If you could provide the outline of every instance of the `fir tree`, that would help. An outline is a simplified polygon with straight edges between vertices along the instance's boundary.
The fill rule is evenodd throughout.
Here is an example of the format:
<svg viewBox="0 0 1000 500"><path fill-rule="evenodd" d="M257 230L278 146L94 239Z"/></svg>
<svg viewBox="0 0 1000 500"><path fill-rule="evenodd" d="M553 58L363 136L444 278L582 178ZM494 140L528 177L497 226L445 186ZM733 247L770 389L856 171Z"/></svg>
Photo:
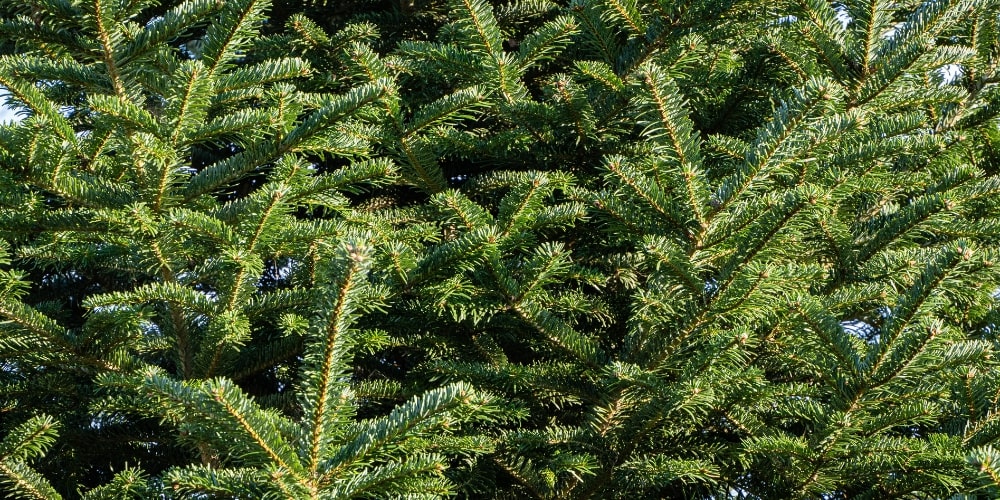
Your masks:
<svg viewBox="0 0 1000 500"><path fill-rule="evenodd" d="M536 2L439 1L282 5L269 17L267 2L94 2L5 4L0 82L25 119L0 128L0 380L3 405L0 482L13 496L119 498L428 498L455 494L467 498L988 498L1000 494L997 412L998 222L999 4L986 0L876 2L674 2L663 0Z"/></svg>
<svg viewBox="0 0 1000 500"><path fill-rule="evenodd" d="M369 154L376 104L391 94L392 80L359 81L337 94L300 92L294 82L312 71L304 60L292 57L251 60L259 27L266 19L267 2L184 2L154 19L143 17L150 3L108 3L101 0L87 4L39 3L6 20L5 31L19 43L17 56L4 57L2 83L26 119L3 130L3 235L17 260L4 275L2 295L5 421L10 423L4 471L18 495L53 497L54 490L24 464L51 439L51 422L28 418L41 410L60 418L63 448L50 454L46 469L64 494L105 483L85 495L104 498L157 495L319 496L445 495L451 487L441 474L451 456L474 454L489 447L482 438L452 443L447 431L468 420L487 417L487 400L462 383L433 389L381 417L352 418L365 404L350 375L353 352L383 344L378 331L357 329L357 318L380 305L386 292L369 278L372 247L392 236L378 233L379 219L352 210L350 195L394 181L397 169L391 161ZM308 159L341 158L345 164L330 170ZM34 431L47 439L26 448L20 437ZM128 469L110 478L110 474L137 463L156 478Z"/></svg>

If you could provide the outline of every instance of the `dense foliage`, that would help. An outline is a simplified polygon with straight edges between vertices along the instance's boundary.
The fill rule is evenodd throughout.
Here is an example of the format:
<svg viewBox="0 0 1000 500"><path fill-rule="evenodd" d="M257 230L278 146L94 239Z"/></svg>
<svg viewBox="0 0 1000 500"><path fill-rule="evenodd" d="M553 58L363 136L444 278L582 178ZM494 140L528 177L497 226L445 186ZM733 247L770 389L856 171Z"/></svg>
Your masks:
<svg viewBox="0 0 1000 500"><path fill-rule="evenodd" d="M1000 2L993 0L520 0L419 0L306 3L259 0L5 0L0 3L0 87L21 119L0 126L0 489L12 498L761 498L1000 498Z"/></svg>

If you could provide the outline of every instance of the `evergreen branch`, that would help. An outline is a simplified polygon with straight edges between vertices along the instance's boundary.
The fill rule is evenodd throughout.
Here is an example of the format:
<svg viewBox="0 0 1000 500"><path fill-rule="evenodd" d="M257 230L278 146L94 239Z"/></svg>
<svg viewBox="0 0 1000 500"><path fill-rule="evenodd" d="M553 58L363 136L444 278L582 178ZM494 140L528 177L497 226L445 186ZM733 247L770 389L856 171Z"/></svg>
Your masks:
<svg viewBox="0 0 1000 500"><path fill-rule="evenodd" d="M693 124L683 111L684 105L675 83L663 74L656 65L650 63L640 75L647 91L652 98L649 111L640 115L639 125L645 125L644 134L659 143L661 137L666 136L666 150L678 163L685 183L688 203L696 221L705 230L705 212L708 208L708 190L702 170L702 161L698 137L693 130Z"/></svg>
<svg viewBox="0 0 1000 500"><path fill-rule="evenodd" d="M282 418L275 415L265 416L252 402L244 396L240 390L224 379L215 379L204 382L202 390L218 404L237 425L277 466L295 476L300 476L301 466L291 447L281 437L276 426L269 421L275 418Z"/></svg>
<svg viewBox="0 0 1000 500"><path fill-rule="evenodd" d="M89 137L84 140L82 146L83 154L91 162L85 165L80 165L85 172L93 173L93 162L107 152L108 147L111 143L112 137L117 132L112 129L108 128L103 131L97 131Z"/></svg>
<svg viewBox="0 0 1000 500"><path fill-rule="evenodd" d="M527 283L523 282L518 284L516 295L512 302L520 302L531 297L545 285L553 282L558 275L566 272L570 266L570 257L561 243L544 243L534 250L534 254L526 269L525 275L535 274Z"/></svg>
<svg viewBox="0 0 1000 500"><path fill-rule="evenodd" d="M381 81L375 84L367 84L354 89L343 95L324 99L320 108L311 113L276 145L272 143L258 143L252 148L233 155L202 170L190 179L184 191L185 202L212 191L227 183L238 179L247 173L275 159L288 152L294 151L296 147L372 102L383 96L389 82Z"/></svg>
<svg viewBox="0 0 1000 500"><path fill-rule="evenodd" d="M482 72L483 61L467 48L422 41L411 41L407 40L400 43L397 50L400 54L420 59L433 61L435 67L441 71L447 71L456 75L476 75Z"/></svg>
<svg viewBox="0 0 1000 500"><path fill-rule="evenodd" d="M535 231L570 227L586 219L587 213L585 205L579 202L569 202L549 206L539 212L535 212L524 224L524 229Z"/></svg>
<svg viewBox="0 0 1000 500"><path fill-rule="evenodd" d="M631 36L642 37L646 35L647 27L642 15L639 10L636 0L603 0L607 8L604 12L605 17L623 22L631 32Z"/></svg>
<svg viewBox="0 0 1000 500"><path fill-rule="evenodd" d="M892 58L879 65L877 70L859 86L856 97L851 104L855 106L860 106L873 101L894 84L905 76L907 71L911 69L920 59L928 49L928 40L918 39L904 45L899 50L892 52Z"/></svg>
<svg viewBox="0 0 1000 500"><path fill-rule="evenodd" d="M346 49L350 57L346 64L357 66L365 76L368 82L375 82L384 78L392 79L396 74L397 69L390 67L379 53L375 52L367 43L357 42L352 42ZM345 42L352 39L348 37Z"/></svg>
<svg viewBox="0 0 1000 500"><path fill-rule="evenodd" d="M592 368L597 368L604 353L591 339L576 331L559 318L533 301L525 299L510 304L511 309L516 313L518 317L530 325L545 337L549 342L566 351Z"/></svg>
<svg viewBox="0 0 1000 500"><path fill-rule="evenodd" d="M332 40L328 34L315 22L301 13L295 13L289 19L287 25L291 29L312 48L324 48L331 44Z"/></svg>
<svg viewBox="0 0 1000 500"><path fill-rule="evenodd" d="M213 141L217 144L221 142L228 144L230 140L242 142L255 139L263 134L261 129L272 124L273 115L269 110L251 109L241 109L231 113L217 117L206 123L200 125L186 134L186 142L193 144L203 143Z"/></svg>
<svg viewBox="0 0 1000 500"><path fill-rule="evenodd" d="M57 26L50 23L41 24L27 16L20 16L12 19L8 17L0 21L0 34L3 38L11 40L19 39L38 44L52 44L57 47L65 47L76 53L88 53L93 51L81 48L81 40L63 26ZM51 50L43 53L55 59L61 55ZM79 17L79 12L75 12L73 17ZM79 24L72 27L79 30Z"/></svg>
<svg viewBox="0 0 1000 500"><path fill-rule="evenodd" d="M310 473L314 478L322 460L330 425L326 415L334 410L333 405L337 403L332 397L333 385L337 380L338 372L343 370L345 347L348 343L348 330L354 319L353 313L356 307L357 294L364 286L362 275L369 257L367 248L360 246L348 246L344 249L347 255L342 277L335 283L336 293L326 324L322 345L322 355L311 385L315 395L315 402L310 404L312 411L308 413L310 433L309 452Z"/></svg>
<svg viewBox="0 0 1000 500"><path fill-rule="evenodd" d="M773 53L777 54L786 65L794 71L801 81L807 80L809 76L807 70L803 68L803 64L797 61L791 50L793 48L798 48L797 46L789 47L792 44L786 40L782 40L779 36L772 35L765 39L768 43L768 47Z"/></svg>
<svg viewBox="0 0 1000 500"><path fill-rule="evenodd" d="M14 497L44 500L53 500L62 498L45 479L24 462L33 458L38 458L44 455L46 451L55 441L57 434L55 421L50 417L41 415L34 417L11 430L0 443L0 482L8 483L12 488L7 492Z"/></svg>
<svg viewBox="0 0 1000 500"><path fill-rule="evenodd" d="M313 182L307 186L295 189L289 196L291 200L302 200L314 196L325 194L329 192L359 194L375 188L385 186L393 183L399 179L398 168L389 158L378 158L369 160L358 161L332 172L312 176Z"/></svg>
<svg viewBox="0 0 1000 500"><path fill-rule="evenodd" d="M717 465L706 460L672 459L659 455L652 455L633 460L621 465L623 469L635 474L637 479L651 489L657 486L676 481L687 483L716 483L720 477L721 471Z"/></svg>
<svg viewBox="0 0 1000 500"><path fill-rule="evenodd" d="M1000 436L1000 376L996 373L1000 221L998 44L997 0L794 0L765 8L750 1L636 0L474 0L322 3L269 5L268 0L177 0L32 0L0 7L0 90L17 118L0 126L0 239L0 301L0 415L0 489L12 496L45 498L48 490L92 498L573 497L993 497L1000 491L1000 460L989 446ZM58 446L14 424L45 412L75 421ZM44 470L64 471L51 486L29 467L46 451Z"/></svg>
<svg viewBox="0 0 1000 500"><path fill-rule="evenodd" d="M270 0L233 0L224 3L220 12L219 21L211 24L206 33L204 45L201 49L201 57L205 62L206 74L213 76L224 65L236 57L239 50L257 35L257 25L264 20L263 13L270 5Z"/></svg>
<svg viewBox="0 0 1000 500"><path fill-rule="evenodd" d="M319 470L320 476L324 482L351 466L362 462L373 452L385 446L408 438L411 433L442 417L449 411L458 406L468 404L473 400L475 394L469 385L462 383L456 383L428 391L393 410L388 416L381 417L363 422L353 440L341 446L331 458L324 460Z"/></svg>
<svg viewBox="0 0 1000 500"><path fill-rule="evenodd" d="M8 321L34 334L39 338L54 345L64 352L75 352L75 348L70 341L65 338L67 333L59 324L50 318L34 309L20 302L0 297L0 317L6 317ZM98 366L105 366L102 362Z"/></svg>
<svg viewBox="0 0 1000 500"><path fill-rule="evenodd" d="M44 456L47 449L54 443L57 436L56 423L52 418L46 415L40 415L32 418L16 427L7 434L0 443L0 461L24 461Z"/></svg>
<svg viewBox="0 0 1000 500"><path fill-rule="evenodd" d="M212 315L216 313L218 305L214 300L204 293L200 292L176 282L157 282L143 285L126 292L114 292L90 295L82 305L90 309L118 307L128 305L138 305L160 301L167 302L199 314Z"/></svg>
<svg viewBox="0 0 1000 500"><path fill-rule="evenodd" d="M53 59L49 57L25 56L21 58L5 58L4 62L11 73L21 78L33 81L46 80L56 80L101 92L103 91L112 92L108 78L92 67L70 58Z"/></svg>
<svg viewBox="0 0 1000 500"><path fill-rule="evenodd" d="M82 500L117 500L125 498L138 498L144 495L150 495L150 484L142 470L134 468L128 468L116 474L111 482L91 489L82 495Z"/></svg>
<svg viewBox="0 0 1000 500"><path fill-rule="evenodd" d="M939 324L932 324L926 326L925 333L917 329L912 329L894 338L895 345L891 346L879 368L878 372L873 371L870 375L871 379L868 385L868 390L879 388L886 385L895 380L901 380L905 381L912 372L921 370L920 362L928 357L928 351L933 351L935 340L939 338L942 331Z"/></svg>
<svg viewBox="0 0 1000 500"><path fill-rule="evenodd" d="M260 86L253 86L246 88L217 93L211 96L211 109L224 109L259 102L268 96L264 88Z"/></svg>
<svg viewBox="0 0 1000 500"><path fill-rule="evenodd" d="M12 56L1 56L0 61L0 84L6 94L27 106L32 112L45 118L61 139L75 143L76 137L72 127L40 90L33 85L23 82L12 75L7 69L13 65Z"/></svg>
<svg viewBox="0 0 1000 500"><path fill-rule="evenodd" d="M264 471L255 468L211 467L203 465L189 465L185 467L175 467L167 470L164 476L164 482L168 484L178 493L209 495L214 497L237 496L241 498L267 498L267 489L263 485L283 487L282 481L266 477ZM296 498L296 494L289 494L284 497L290 499Z"/></svg>
<svg viewBox="0 0 1000 500"><path fill-rule="evenodd" d="M295 357L302 353L303 343L301 337L288 335L263 347L252 350L245 350L241 352L242 356L234 365L230 372L231 378L236 381L245 380L266 371L284 361ZM253 314L247 313L248 317L253 318Z"/></svg>
<svg viewBox="0 0 1000 500"><path fill-rule="evenodd" d="M6 460L0 460L0 476L4 482L9 484L12 488L9 494L14 498L18 498L38 500L58 500L62 498L45 478L23 463Z"/></svg>
<svg viewBox="0 0 1000 500"><path fill-rule="evenodd" d="M745 161L749 152L751 146L744 141L738 138L722 135L708 136L706 146L728 159L741 162Z"/></svg>
<svg viewBox="0 0 1000 500"><path fill-rule="evenodd" d="M468 120L473 118L472 112L485 104L486 94L478 87L470 87L452 93L424 106L404 125L401 138L404 139L432 126L454 126L455 122L461 120Z"/></svg>
<svg viewBox="0 0 1000 500"><path fill-rule="evenodd" d="M90 7L93 13L93 18L98 37L102 50L102 58L114 91L115 95L121 98L125 99L125 90L118 67L115 60L116 47L112 40L113 36L111 32L112 26L116 21L110 17L109 9L105 3L108 0L92 0Z"/></svg>
<svg viewBox="0 0 1000 500"><path fill-rule="evenodd" d="M891 14L890 5L882 0L853 0L847 4L852 18L853 29L860 39L855 59L860 68L861 74L855 85L859 87L873 70L873 63L880 47L884 43L883 34L891 21Z"/></svg>
<svg viewBox="0 0 1000 500"><path fill-rule="evenodd" d="M467 40L471 48L483 50L492 56L496 57L500 56L502 35L493 13L492 7L482 0L450 0L450 4L453 10L453 15L460 16L455 24L461 29L467 31L471 35Z"/></svg>
<svg viewBox="0 0 1000 500"><path fill-rule="evenodd" d="M518 185L501 201L497 217L498 221L503 223L504 227L500 237L505 238L509 236L520 226L520 222L530 216L541 207L542 197L552 190L551 182L548 176L543 173L529 173L530 181Z"/></svg>
<svg viewBox="0 0 1000 500"><path fill-rule="evenodd" d="M418 180L417 185L423 190L429 193L436 193L446 189L447 183L434 155L426 143L418 138L404 136L399 138L398 144L405 158L405 164L415 171Z"/></svg>
<svg viewBox="0 0 1000 500"><path fill-rule="evenodd" d="M285 161L278 167L283 167L286 179L279 181L275 181L276 185L272 184L263 193L269 193L263 206L258 208L260 215L251 235L244 245L243 255L254 255L258 244L263 233L272 216L277 210L283 200L290 192L291 188L288 183L302 167L301 162L294 161ZM238 301L240 303L242 287L244 283L244 276L250 268L242 262L238 262L239 268L234 278L232 287L228 295L226 310L235 311Z"/></svg>
<svg viewBox="0 0 1000 500"><path fill-rule="evenodd" d="M881 418L876 418L871 422L866 424L866 428L864 432L866 437L876 437L880 433L888 431L891 429L909 425L925 425L933 421L932 415L938 411L934 404L926 401L904 403L903 407L897 409L892 413Z"/></svg>
<svg viewBox="0 0 1000 500"><path fill-rule="evenodd" d="M115 118L119 122L130 125L139 131L159 135L159 123L152 114L136 105L128 99L117 96L111 96L96 94L89 96L87 103L92 110Z"/></svg>
<svg viewBox="0 0 1000 500"><path fill-rule="evenodd" d="M187 426L191 430L204 432L209 439L218 440L225 446L248 456L263 455L271 463L285 471L300 481L304 481L301 464L293 449L286 441L281 431L283 417L275 412L261 409L237 387L225 379L214 379L188 383L176 381L157 369L149 369L144 373L120 380L111 380L111 384L129 384L136 383L145 388L147 396L152 398L162 406L156 410L176 423Z"/></svg>
<svg viewBox="0 0 1000 500"><path fill-rule="evenodd" d="M885 251L890 245L915 228L921 223L946 208L941 195L935 193L916 197L911 200L908 205L897 212L873 220L872 225L874 229L877 222L879 231L870 237L858 250L858 262L865 262L880 252Z"/></svg>
<svg viewBox="0 0 1000 500"><path fill-rule="evenodd" d="M643 202L657 213L670 225L682 232L686 236L690 237L689 229L680 215L670 208L674 205L656 183L645 182L641 175L629 166L623 157L613 156L605 159L603 165L612 175L616 182L628 187L630 191L639 197Z"/></svg>
<svg viewBox="0 0 1000 500"><path fill-rule="evenodd" d="M1000 488L1000 453L991 445L986 445L977 448L969 454L967 460L971 463L978 466L979 473L987 478L995 487Z"/></svg>
<svg viewBox="0 0 1000 500"><path fill-rule="evenodd" d="M188 238L196 239L200 237L205 238L218 248L233 247L237 241L237 236L231 227L220 217L189 209L181 208L172 208L166 218L169 226L176 230L184 232Z"/></svg>
<svg viewBox="0 0 1000 500"><path fill-rule="evenodd" d="M725 179L717 193L719 203L708 216L709 220L726 209L734 201L740 198L743 192L752 186L758 176L770 173L765 167L769 164L781 147L798 132L798 126L813 114L816 109L828 98L832 88L830 83L822 80L811 80L801 89L796 89L793 99L783 103L769 123L760 128L756 140L748 153L744 164L738 172Z"/></svg>
<svg viewBox="0 0 1000 500"><path fill-rule="evenodd" d="M574 67L579 73L602 84L610 90L615 91L619 91L624 89L624 82L617 76L609 65L603 62L597 61L574 61Z"/></svg>
<svg viewBox="0 0 1000 500"><path fill-rule="evenodd" d="M311 113L282 140L281 149L288 150L321 131L352 115L365 106L387 95L395 87L390 79L380 79L352 89L345 94L334 96L324 96L319 103L319 108Z"/></svg>
<svg viewBox="0 0 1000 500"><path fill-rule="evenodd" d="M533 498L540 500L547 499L550 488L546 487L545 481L541 479L541 475L530 459L526 457L516 457L513 463L507 461L501 456L495 454L491 458L500 468L516 481L528 489Z"/></svg>
<svg viewBox="0 0 1000 500"><path fill-rule="evenodd" d="M737 271L750 262L755 256L766 248L768 243L781 231L802 211L816 203L816 197L807 190L791 190L783 195L775 205L749 227L744 234L748 244L739 248L721 267L720 277L725 281L720 285L719 290L724 290Z"/></svg>
<svg viewBox="0 0 1000 500"><path fill-rule="evenodd" d="M444 457L437 455L422 454L408 457L402 462L386 464L366 469L364 473L353 475L350 479L336 481L332 487L323 488L324 497L341 499L362 498L371 495L385 496L391 492L407 492L418 477L428 474L440 474L445 468ZM438 494L444 495L451 492L445 485ZM417 490L423 495L430 495L426 487Z"/></svg>
<svg viewBox="0 0 1000 500"><path fill-rule="evenodd" d="M700 297L704 295L705 289L704 280L699 277L698 271L690 259L689 255L675 243L663 236L647 236L644 240L644 249L654 262L656 271L660 271L661 266L680 281L687 290L691 297Z"/></svg>
<svg viewBox="0 0 1000 500"><path fill-rule="evenodd" d="M807 477L796 489L796 494L803 495L816 491L813 486L819 484L824 465L828 464L833 459L828 456L833 452L838 451L837 443L848 430L851 424L849 417L856 410L852 405L844 412L843 417L834 423L835 427L832 432L824 436L820 442L820 450L811 449L814 454L809 460L813 465L812 470Z"/></svg>
<svg viewBox="0 0 1000 500"><path fill-rule="evenodd" d="M493 216L477 204L473 202L465 195L459 191L455 190L448 190L437 194L431 199L431 203L435 204L448 211L448 217L445 221L450 221L456 218L467 231L471 231L492 224L493 220Z"/></svg>
<svg viewBox="0 0 1000 500"><path fill-rule="evenodd" d="M629 207L622 203L613 194L606 192L596 193L594 197L593 206L602 213L608 215L619 227L624 228L626 233L644 234L646 228L639 225L628 209Z"/></svg>
<svg viewBox="0 0 1000 500"><path fill-rule="evenodd" d="M865 366L839 321L835 318L814 298L807 296L799 296L791 305L792 310L797 313L813 333L819 337L825 345L836 357L839 362L839 366L849 369L852 375L859 376L863 373Z"/></svg>
<svg viewBox="0 0 1000 500"><path fill-rule="evenodd" d="M537 30L525 37L518 49L518 59L523 69L542 61L554 58L569 44L571 38L577 31L577 26L573 18L569 16L561 16L547 22Z"/></svg>
<svg viewBox="0 0 1000 500"><path fill-rule="evenodd" d="M190 377L193 366L193 352L191 348L191 337L184 314L180 307L170 303L168 309L172 326L177 338L177 352L181 375L186 379ZM153 240L150 245L159 267L159 272L164 284L170 286L178 284L177 276L172 269L157 240Z"/></svg>
<svg viewBox="0 0 1000 500"><path fill-rule="evenodd" d="M841 82L845 81L850 77L844 58L844 31L843 27L837 18L833 6L822 0L796 0L808 20L816 29L811 30L805 29L803 33Z"/></svg>
<svg viewBox="0 0 1000 500"><path fill-rule="evenodd" d="M485 249L497 243L499 236L498 229L491 225L473 230L461 235L457 239L435 246L418 264L410 283L411 287L428 280L444 270L470 270L476 268L476 261L481 259Z"/></svg>
<svg viewBox="0 0 1000 500"><path fill-rule="evenodd" d="M282 200L290 191L287 181L294 177L302 165L295 161L288 161L283 165L287 178L276 185L268 186L264 192L270 192L270 197L268 197L252 234L244 246L243 255L254 256L257 245L266 226ZM260 268L255 259L240 259L237 263L238 269L233 278L232 285L226 295L228 298L223 315L234 315L242 298L243 291L247 284L247 274L259 275ZM206 371L206 377L212 376L216 369L227 340L223 338L214 347L210 362Z"/></svg>
<svg viewBox="0 0 1000 500"><path fill-rule="evenodd" d="M212 93L213 78L199 61L192 61L180 66L176 74L177 84L179 92L171 97L171 101L168 111L168 117L173 123L173 128L169 135L170 142L176 145L181 142L183 134L203 121L209 102L206 97ZM166 183L165 184L165 174L161 180L156 206L158 209Z"/></svg>
<svg viewBox="0 0 1000 500"><path fill-rule="evenodd" d="M252 234L246 244L246 253L250 255L254 253L267 225L275 212L278 212L284 198L288 195L291 190L290 186L283 182L268 190L271 194L264 207L259 220L255 226ZM234 289L230 299L230 310L236 304L238 297L238 291ZM288 176L293 177L301 164L293 164Z"/></svg>
<svg viewBox="0 0 1000 500"><path fill-rule="evenodd" d="M119 63L123 66L154 51L165 43L175 39L205 23L208 17L222 7L224 3L214 0L186 0L168 10L157 20L151 22L119 51Z"/></svg>
<svg viewBox="0 0 1000 500"><path fill-rule="evenodd" d="M504 103L508 105L513 105L517 102L526 98L529 95L527 89L522 81L523 76L523 72L520 68L515 55L507 53L503 53L489 62L488 70L493 74L489 75L493 81L498 83L498 87L499 92L504 99ZM537 139L537 133L535 133Z"/></svg>
<svg viewBox="0 0 1000 500"><path fill-rule="evenodd" d="M63 167L70 167L60 162L53 165L56 167L47 180L38 183L45 189L57 194L65 201L80 207L94 208L109 207L121 207L135 199L135 193L129 185L124 185L106 177L91 174L84 172L73 172L67 175L60 175Z"/></svg>
<svg viewBox="0 0 1000 500"><path fill-rule="evenodd" d="M285 81L295 78L308 76L312 70L308 61L298 58L289 57L269 60L249 66L242 66L217 76L215 80L215 92L218 93L234 91L272 83Z"/></svg>
<svg viewBox="0 0 1000 500"><path fill-rule="evenodd" d="M881 48L877 55L881 58L895 51L919 38L933 38L944 28L951 24L944 22L950 18L953 22L956 18L978 10L973 0L930 0L920 4L909 16Z"/></svg>
<svg viewBox="0 0 1000 500"><path fill-rule="evenodd" d="M690 34L676 41L671 36L672 30L661 30L652 41L645 44L640 52L632 53L620 74L625 75L631 74L647 64L656 61L669 77L680 77L692 70L694 65L699 62L699 56L703 55L700 50L705 40L696 34Z"/></svg>
<svg viewBox="0 0 1000 500"><path fill-rule="evenodd" d="M897 339L920 312L922 306L933 294L952 268L971 255L972 249L966 246L962 241L955 245L943 248L937 254L926 266L922 274L902 297L893 309L881 331L877 348L869 355L870 373L873 381L883 381L887 379L884 370L894 373L900 366L887 365L890 367L883 370L883 366L890 358L889 353L895 350ZM929 328L928 333L933 336L935 328ZM929 341L929 336L922 336L924 342Z"/></svg>
<svg viewBox="0 0 1000 500"><path fill-rule="evenodd" d="M617 70L619 49L616 38L616 34L610 30L604 22L600 14L595 7L595 2L584 2L575 5L571 10L582 27L585 34L590 36L584 37L584 44L589 43L596 46L598 51L603 58L601 62ZM621 72L615 71L621 76Z"/></svg>

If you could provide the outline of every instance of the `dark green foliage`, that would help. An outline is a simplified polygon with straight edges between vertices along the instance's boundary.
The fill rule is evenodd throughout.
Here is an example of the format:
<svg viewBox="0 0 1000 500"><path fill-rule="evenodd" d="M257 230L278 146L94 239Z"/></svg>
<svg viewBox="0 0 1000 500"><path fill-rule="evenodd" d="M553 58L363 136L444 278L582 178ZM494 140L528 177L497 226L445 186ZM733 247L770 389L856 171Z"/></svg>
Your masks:
<svg viewBox="0 0 1000 500"><path fill-rule="evenodd" d="M1000 284L999 5L988 0L875 2L677 2L654 0L334 2L70 2L37 0L0 7L0 85L23 119L0 127L0 490L19 498L986 498L1000 495L998 332Z"/></svg>

